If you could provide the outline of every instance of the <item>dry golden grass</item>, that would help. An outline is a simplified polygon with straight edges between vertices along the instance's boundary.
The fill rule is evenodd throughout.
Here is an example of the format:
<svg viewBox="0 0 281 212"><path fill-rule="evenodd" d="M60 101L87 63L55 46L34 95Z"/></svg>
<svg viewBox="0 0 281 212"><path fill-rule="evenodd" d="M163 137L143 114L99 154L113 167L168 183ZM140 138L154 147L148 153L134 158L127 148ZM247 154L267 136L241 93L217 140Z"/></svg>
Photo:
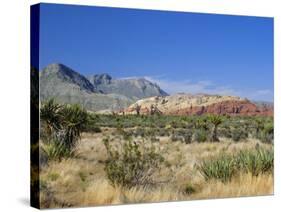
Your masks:
<svg viewBox="0 0 281 212"><path fill-rule="evenodd" d="M168 137L159 137L160 141L153 143L161 155L166 159L165 165L154 177L155 181L162 182L154 186L146 187L134 187L130 189L122 188L117 186L113 187L107 179L104 170L104 163L107 157L106 150L102 141L103 138L111 134L115 130L109 129L100 133L93 134L87 133L83 134L82 138L76 150L77 156L66 160L51 162L41 170L40 177L41 188L40 195L41 204L42 208L55 207L86 206L129 203L154 202L214 198L262 195L268 195L273 193L273 175L262 175L255 177L249 174L238 175L229 182L224 184L219 181L212 181L206 182L194 167L195 164L206 158L222 153L231 153L236 152L242 149L253 149L257 144L269 149L267 144L263 144L256 140L250 139L246 142L241 142L235 143L224 138L220 143L194 143L186 145L180 142L171 142ZM191 194L185 194L186 185L191 185L196 191Z"/></svg>
<svg viewBox="0 0 281 212"><path fill-rule="evenodd" d="M201 186L203 189L191 196L192 199L215 198L238 197L248 196L263 195L268 195L273 194L273 184L274 184L272 175L262 175L255 177L250 174L242 174L235 178L230 182L225 184L219 181L204 182Z"/></svg>

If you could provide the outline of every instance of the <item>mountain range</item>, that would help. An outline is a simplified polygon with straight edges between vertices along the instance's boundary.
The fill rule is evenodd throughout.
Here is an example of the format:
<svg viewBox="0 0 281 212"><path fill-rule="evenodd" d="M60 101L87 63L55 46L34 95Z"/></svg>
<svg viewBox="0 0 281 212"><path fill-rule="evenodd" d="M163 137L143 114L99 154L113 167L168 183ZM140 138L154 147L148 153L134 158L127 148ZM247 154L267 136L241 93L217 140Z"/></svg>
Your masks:
<svg viewBox="0 0 281 212"><path fill-rule="evenodd" d="M104 111L118 110L128 106L137 100L142 98L154 96L165 96L169 94L160 89L158 85L143 78L127 79L113 79L109 74L93 75L86 77L74 70L62 64L50 64L41 71L40 72L40 99L43 101L54 97L57 101L65 103L77 103L89 110L94 111L106 110Z"/></svg>
<svg viewBox="0 0 281 212"><path fill-rule="evenodd" d="M139 107L142 114L149 114L152 105L163 114L184 115L200 115L206 113L237 115L273 115L273 104L268 102L254 102L244 98L232 96L228 96L201 94L191 94L181 93L170 95L164 91L155 83L151 82L144 78L136 78L116 79L107 74L96 74L88 76L84 76L78 72L62 64L55 63L49 65L39 72L40 82L40 100L44 101L48 99L53 98L62 103L79 104L90 111L103 113L107 113L112 111L130 114L136 113L136 108Z"/></svg>
<svg viewBox="0 0 281 212"><path fill-rule="evenodd" d="M121 79L113 79L110 75L106 74L102 74L98 75L92 75L87 77L88 80L96 87L98 91L104 94L109 94L114 93L118 94L123 95L129 98L129 99L136 100L147 97L156 96L167 96L168 94L164 91L156 84L149 81L144 78Z"/></svg>

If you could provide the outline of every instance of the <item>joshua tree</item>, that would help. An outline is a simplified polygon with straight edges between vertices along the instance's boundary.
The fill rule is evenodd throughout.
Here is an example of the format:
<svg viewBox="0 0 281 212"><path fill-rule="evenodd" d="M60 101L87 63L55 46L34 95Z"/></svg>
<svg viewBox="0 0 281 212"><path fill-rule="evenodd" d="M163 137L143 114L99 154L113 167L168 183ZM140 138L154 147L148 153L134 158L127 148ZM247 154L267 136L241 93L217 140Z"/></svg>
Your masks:
<svg viewBox="0 0 281 212"><path fill-rule="evenodd" d="M70 105L72 106L67 106L63 107L62 112L64 117L62 121L62 123L65 135L65 144L70 148L74 147L76 143L76 142L80 137L81 132L86 126L88 122L88 116L87 111L83 109L78 105Z"/></svg>
<svg viewBox="0 0 281 212"><path fill-rule="evenodd" d="M219 140L219 138L217 136L217 130L218 126L222 123L223 120L222 119L219 115L211 115L209 116L209 120L213 125L213 129L211 133L211 139L209 139L213 142L218 142Z"/></svg>
<svg viewBox="0 0 281 212"><path fill-rule="evenodd" d="M141 106L137 104L135 108L135 109L137 113L137 115L140 115Z"/></svg>
<svg viewBox="0 0 281 212"><path fill-rule="evenodd" d="M42 121L42 125L44 122L47 135L50 137L51 135L54 131L58 131L61 127L61 121L62 117L61 110L62 106L60 104L56 103L54 99L51 99L41 105L40 112L40 118Z"/></svg>
<svg viewBox="0 0 281 212"><path fill-rule="evenodd" d="M204 129L206 132L208 129L208 125L206 117L198 117L197 120L196 120L194 125L196 129Z"/></svg>
<svg viewBox="0 0 281 212"><path fill-rule="evenodd" d="M150 115L156 115L154 114L161 115L162 114L162 110L161 112L157 107L158 106L156 106L152 104L151 103L150 110Z"/></svg>
<svg viewBox="0 0 281 212"><path fill-rule="evenodd" d="M150 115L154 115L155 111L155 107L152 103L150 106Z"/></svg>
<svg viewBox="0 0 281 212"><path fill-rule="evenodd" d="M260 118L256 118L254 119L256 130L256 136L259 136L260 132L264 129L264 121Z"/></svg>

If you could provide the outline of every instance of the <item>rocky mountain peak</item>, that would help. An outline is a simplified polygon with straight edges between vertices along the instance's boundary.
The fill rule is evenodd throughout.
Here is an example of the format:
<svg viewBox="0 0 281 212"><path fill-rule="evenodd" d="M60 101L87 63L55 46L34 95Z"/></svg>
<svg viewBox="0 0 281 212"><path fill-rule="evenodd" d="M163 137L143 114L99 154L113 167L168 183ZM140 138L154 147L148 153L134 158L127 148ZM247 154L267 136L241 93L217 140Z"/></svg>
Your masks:
<svg viewBox="0 0 281 212"><path fill-rule="evenodd" d="M106 84L110 84L112 79L112 78L109 74L105 73L101 74L98 74L90 76L87 78L95 85Z"/></svg>
<svg viewBox="0 0 281 212"><path fill-rule="evenodd" d="M91 92L95 92L96 90L93 84L86 78L82 75L68 67L62 64L58 63L54 63L49 65L42 70L40 74L40 77L44 79L47 78L50 80L53 79L57 78L66 83L71 83L75 84L80 87L81 90L85 90Z"/></svg>

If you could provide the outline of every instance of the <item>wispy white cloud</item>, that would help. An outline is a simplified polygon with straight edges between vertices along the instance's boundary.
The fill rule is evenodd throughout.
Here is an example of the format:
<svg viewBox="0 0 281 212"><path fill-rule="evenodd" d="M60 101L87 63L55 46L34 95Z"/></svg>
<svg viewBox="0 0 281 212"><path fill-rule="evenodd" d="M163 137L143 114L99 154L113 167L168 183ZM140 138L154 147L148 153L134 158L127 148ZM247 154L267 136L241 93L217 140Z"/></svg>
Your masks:
<svg viewBox="0 0 281 212"><path fill-rule="evenodd" d="M255 100L260 100L273 101L273 91L268 89L257 90L253 89L245 89L241 90L235 89L230 86L225 86L219 85L211 81L202 81L180 80L169 80L165 78L156 76L145 76L144 78L159 85L162 89L170 94L173 94L181 92L186 93L190 93L194 94L198 93L215 94L224 95L239 96Z"/></svg>
<svg viewBox="0 0 281 212"><path fill-rule="evenodd" d="M268 89L264 89L260 90L257 90L248 94L249 98L248 96L249 99L258 100L273 101L274 97L274 92L272 90Z"/></svg>
<svg viewBox="0 0 281 212"><path fill-rule="evenodd" d="M239 95L239 93L233 89L229 87L225 86L218 86L214 83L211 81L199 81L195 82L190 80L186 80L176 81L171 80L163 79L147 76L145 78L150 81L154 82L159 85L162 89L171 94L182 92L187 93L206 93L210 94L231 95Z"/></svg>

